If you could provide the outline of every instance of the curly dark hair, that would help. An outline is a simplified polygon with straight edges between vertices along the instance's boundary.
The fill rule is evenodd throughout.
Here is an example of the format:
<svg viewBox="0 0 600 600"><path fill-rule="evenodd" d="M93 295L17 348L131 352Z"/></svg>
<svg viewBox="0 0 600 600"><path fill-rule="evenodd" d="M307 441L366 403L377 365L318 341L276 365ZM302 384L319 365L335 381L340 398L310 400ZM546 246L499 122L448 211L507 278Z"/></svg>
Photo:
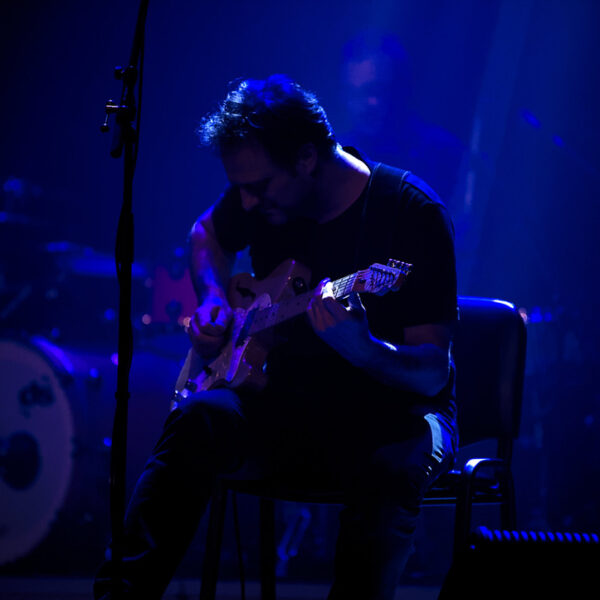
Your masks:
<svg viewBox="0 0 600 600"><path fill-rule="evenodd" d="M234 82L224 101L215 112L204 117L197 132L203 144L222 152L246 140L257 141L263 146L274 162L291 170L297 162L299 149L306 143L313 143L321 155L331 155L336 145L335 137L325 112L314 95L284 75L272 75L265 80L250 79Z"/></svg>

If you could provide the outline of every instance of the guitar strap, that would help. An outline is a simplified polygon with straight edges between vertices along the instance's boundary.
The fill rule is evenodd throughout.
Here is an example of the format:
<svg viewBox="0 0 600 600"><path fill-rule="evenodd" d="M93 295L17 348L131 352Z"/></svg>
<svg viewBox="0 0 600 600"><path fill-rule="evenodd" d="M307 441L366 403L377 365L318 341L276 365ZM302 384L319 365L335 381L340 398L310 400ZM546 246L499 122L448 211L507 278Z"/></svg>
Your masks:
<svg viewBox="0 0 600 600"><path fill-rule="evenodd" d="M371 176L367 185L361 218L358 240L355 249L355 270L357 271L372 263L377 262L385 264L388 258L392 257L390 253L393 246L393 237L396 231L401 203L398 201L406 177L410 171L387 166L381 163L374 163L372 167Z"/></svg>

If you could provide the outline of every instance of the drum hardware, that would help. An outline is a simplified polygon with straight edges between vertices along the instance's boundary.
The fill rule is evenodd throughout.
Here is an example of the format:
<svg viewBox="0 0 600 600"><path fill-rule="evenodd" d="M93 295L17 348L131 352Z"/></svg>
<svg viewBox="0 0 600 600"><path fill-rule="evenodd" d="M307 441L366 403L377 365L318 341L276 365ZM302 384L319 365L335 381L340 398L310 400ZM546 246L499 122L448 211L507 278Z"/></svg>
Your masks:
<svg viewBox="0 0 600 600"><path fill-rule="evenodd" d="M116 338L116 312L118 297L118 284L115 272L114 259L92 248L66 241L54 241L40 245L20 264L5 262L0 264L0 273L5 274L6 285L0 289L0 326L6 333L25 332L30 335L42 335L70 345L83 343L94 345L112 343ZM141 315L149 312L151 291L147 286L147 270L143 263L133 265L134 291L133 297L135 314ZM25 263L36 263L36 271L25 267Z"/></svg>
<svg viewBox="0 0 600 600"><path fill-rule="evenodd" d="M21 304L27 300L31 295L33 291L33 288L31 284L27 284L21 288L15 297L12 298L9 302L0 312L0 320L7 320L9 316L15 312Z"/></svg>

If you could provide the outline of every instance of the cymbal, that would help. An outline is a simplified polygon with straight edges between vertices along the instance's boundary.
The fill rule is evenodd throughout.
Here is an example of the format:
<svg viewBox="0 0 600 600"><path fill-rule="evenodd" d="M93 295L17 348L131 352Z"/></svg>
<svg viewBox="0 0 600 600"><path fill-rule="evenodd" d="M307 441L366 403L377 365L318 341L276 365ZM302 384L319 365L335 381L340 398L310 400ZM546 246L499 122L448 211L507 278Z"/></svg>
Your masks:
<svg viewBox="0 0 600 600"><path fill-rule="evenodd" d="M115 259L112 255L98 251L91 247L82 245L68 241L63 240L46 243L44 247L45 251L54 257L60 267L72 274L96 277L107 277L111 278L115 276ZM137 262L132 265L132 277L137 279L148 277L148 271L146 267Z"/></svg>
<svg viewBox="0 0 600 600"><path fill-rule="evenodd" d="M31 218L25 215L17 213L12 213L4 211L0 211L0 225L5 224L30 225L34 224Z"/></svg>

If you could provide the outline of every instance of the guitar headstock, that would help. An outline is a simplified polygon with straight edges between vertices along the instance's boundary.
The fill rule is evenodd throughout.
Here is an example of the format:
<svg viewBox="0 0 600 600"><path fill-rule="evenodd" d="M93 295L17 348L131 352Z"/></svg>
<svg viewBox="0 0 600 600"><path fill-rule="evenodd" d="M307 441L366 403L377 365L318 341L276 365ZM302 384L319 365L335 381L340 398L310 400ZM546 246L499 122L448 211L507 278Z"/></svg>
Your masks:
<svg viewBox="0 0 600 600"><path fill-rule="evenodd" d="M408 263L393 259L389 259L386 265L375 263L366 269L357 272L357 276L352 286L352 291L373 293L379 295L383 295L390 291L398 291L411 271L412 265Z"/></svg>

